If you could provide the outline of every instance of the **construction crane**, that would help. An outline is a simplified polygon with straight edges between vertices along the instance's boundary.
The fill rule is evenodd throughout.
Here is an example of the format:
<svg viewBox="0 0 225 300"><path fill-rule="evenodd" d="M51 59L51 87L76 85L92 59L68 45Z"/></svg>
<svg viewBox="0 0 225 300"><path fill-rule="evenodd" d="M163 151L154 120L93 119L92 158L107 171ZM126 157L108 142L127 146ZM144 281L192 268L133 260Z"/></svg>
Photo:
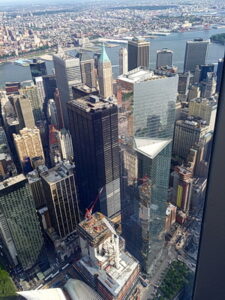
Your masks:
<svg viewBox="0 0 225 300"><path fill-rule="evenodd" d="M86 207L85 218L86 220L90 220L92 216L92 212L97 202L98 201L101 194L103 190L103 187L102 187L96 197L94 201L93 200L87 209Z"/></svg>

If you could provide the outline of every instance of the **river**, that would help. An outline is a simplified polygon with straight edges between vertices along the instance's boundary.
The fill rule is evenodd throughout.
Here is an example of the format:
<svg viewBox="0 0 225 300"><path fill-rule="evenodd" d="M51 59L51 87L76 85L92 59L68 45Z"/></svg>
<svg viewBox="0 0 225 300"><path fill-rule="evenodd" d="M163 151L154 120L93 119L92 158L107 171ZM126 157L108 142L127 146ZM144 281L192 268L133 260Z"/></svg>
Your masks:
<svg viewBox="0 0 225 300"><path fill-rule="evenodd" d="M155 67L156 59L156 51L163 48L167 48L174 51L173 58L173 64L178 67L179 71L182 71L183 67L185 51L186 41L188 40L192 40L200 37L204 39L209 39L211 35L225 32L225 28L221 29L215 29L202 31L198 31L179 33L174 33L167 36L161 36L154 39L150 39L150 66L152 69ZM31 76L29 67L24 67L16 65L12 63L8 63L6 64L0 65L0 86L3 86L5 82L10 81L22 81L31 79ZM225 46L219 44L211 43L208 48L207 59L207 63L217 63L219 58L222 58L224 55ZM122 45L106 49L113 66L113 73L115 78L118 75L119 67L118 68L119 62L118 51ZM51 60L46 62L48 73L51 74L53 69L53 64Z"/></svg>

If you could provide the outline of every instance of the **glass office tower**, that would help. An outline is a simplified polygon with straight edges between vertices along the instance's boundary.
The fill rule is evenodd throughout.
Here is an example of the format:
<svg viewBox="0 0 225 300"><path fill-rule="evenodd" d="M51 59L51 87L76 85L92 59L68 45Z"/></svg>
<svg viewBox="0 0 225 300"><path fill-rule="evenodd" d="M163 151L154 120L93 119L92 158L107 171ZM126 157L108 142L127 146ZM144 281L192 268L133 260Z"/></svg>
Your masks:
<svg viewBox="0 0 225 300"><path fill-rule="evenodd" d="M120 115L119 120L121 143L121 147L123 158L123 194L122 199L124 199L122 220L123 230L129 249L140 261L144 270L150 274L153 270L158 258L163 254L164 236L165 220L167 204L167 198L171 152L171 148L175 118L175 106L177 91L178 77L169 73L162 75L138 68L118 78L118 98Z"/></svg>
<svg viewBox="0 0 225 300"><path fill-rule="evenodd" d="M24 270L27 270L38 264L43 268L47 264L46 257L44 253L44 243L38 218L36 213L34 200L27 180L23 174L21 174L14 177L12 177L0 183L0 237L6 246L14 264L15 265L20 264Z"/></svg>

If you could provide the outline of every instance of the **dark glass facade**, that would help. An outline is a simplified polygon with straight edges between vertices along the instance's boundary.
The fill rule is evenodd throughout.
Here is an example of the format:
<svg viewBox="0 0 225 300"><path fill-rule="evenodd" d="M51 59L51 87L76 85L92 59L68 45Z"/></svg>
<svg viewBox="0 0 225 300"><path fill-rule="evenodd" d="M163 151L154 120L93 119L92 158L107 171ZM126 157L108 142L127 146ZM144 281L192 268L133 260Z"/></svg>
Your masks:
<svg viewBox="0 0 225 300"><path fill-rule="evenodd" d="M128 42L128 71L132 70L138 67L144 67L148 69L149 67L149 47L150 43L146 41L136 39L132 39L134 40Z"/></svg>
<svg viewBox="0 0 225 300"><path fill-rule="evenodd" d="M30 68L32 77L33 80L36 77L47 75L47 71L45 62L44 61L40 61L35 59L34 58L33 63L30 64Z"/></svg>
<svg viewBox="0 0 225 300"><path fill-rule="evenodd" d="M96 205L95 210L99 210L107 216L111 216L120 211L120 183L119 160L118 129L118 113L117 106L106 101L100 101L94 105L90 102L85 98L74 100L68 103L68 110L70 129L73 143L76 171L77 183L81 210L84 212L95 199L101 188L104 188Z"/></svg>
<svg viewBox="0 0 225 300"><path fill-rule="evenodd" d="M54 95L56 87L57 87L56 84L56 79L55 75L47 75L43 76L43 81L44 89L46 97L47 100L52 99L54 99Z"/></svg>

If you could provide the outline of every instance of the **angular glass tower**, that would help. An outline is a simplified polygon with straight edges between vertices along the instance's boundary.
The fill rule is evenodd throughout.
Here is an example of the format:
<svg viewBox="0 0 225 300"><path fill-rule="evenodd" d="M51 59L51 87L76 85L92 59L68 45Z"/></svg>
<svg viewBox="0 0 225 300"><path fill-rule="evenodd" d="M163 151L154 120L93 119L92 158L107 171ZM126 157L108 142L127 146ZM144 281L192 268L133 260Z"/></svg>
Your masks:
<svg viewBox="0 0 225 300"><path fill-rule="evenodd" d="M175 105L177 92L178 76L169 74L165 76L138 68L118 78L118 98L120 115L119 120L120 127L119 131L122 137L121 142L121 148L123 155L123 194L122 199L125 199L122 205L123 216L122 217L123 231L127 240L128 248L140 261L144 270L148 273L151 273L156 262L162 251L164 243L164 235L165 219L167 204L167 197L171 151L174 124L175 120Z"/></svg>

